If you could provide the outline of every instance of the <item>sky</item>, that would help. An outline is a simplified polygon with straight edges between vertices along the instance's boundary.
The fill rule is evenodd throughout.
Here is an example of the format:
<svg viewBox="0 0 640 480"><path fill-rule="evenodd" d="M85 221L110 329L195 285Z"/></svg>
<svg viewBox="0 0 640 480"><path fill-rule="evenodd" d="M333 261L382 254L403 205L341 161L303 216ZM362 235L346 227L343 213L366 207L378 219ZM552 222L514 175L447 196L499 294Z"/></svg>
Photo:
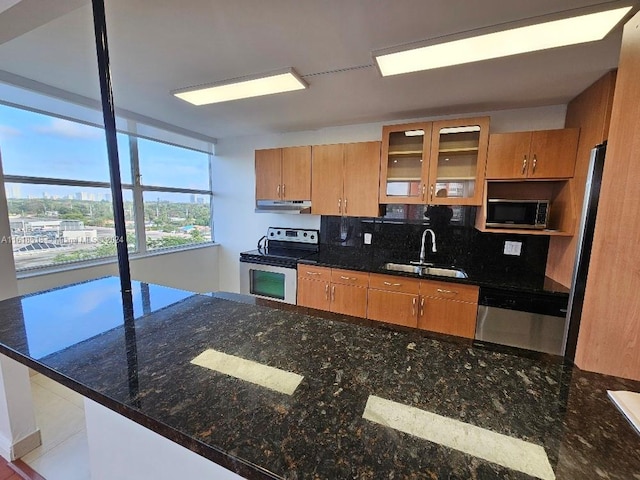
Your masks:
<svg viewBox="0 0 640 480"><path fill-rule="evenodd" d="M4 174L105 182L110 182L105 137L102 129L7 106L0 104L0 152ZM208 158L205 154L139 138L138 147L143 185L148 185L198 189L209 189ZM98 200L103 199L108 190L84 189L80 187L61 187L45 185L22 185L12 190L22 198L35 197L42 198L43 193L53 196L64 196L82 191L93 193ZM131 183L128 138L118 133L118 146L122 183ZM178 197L154 192L152 197L176 201Z"/></svg>

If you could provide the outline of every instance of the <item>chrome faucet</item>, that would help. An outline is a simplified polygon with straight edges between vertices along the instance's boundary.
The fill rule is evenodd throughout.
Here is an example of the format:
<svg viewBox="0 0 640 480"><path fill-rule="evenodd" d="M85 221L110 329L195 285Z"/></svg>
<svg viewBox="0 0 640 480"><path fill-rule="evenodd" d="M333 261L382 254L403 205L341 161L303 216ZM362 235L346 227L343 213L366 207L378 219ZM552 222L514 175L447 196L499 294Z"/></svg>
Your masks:
<svg viewBox="0 0 640 480"><path fill-rule="evenodd" d="M436 241L435 232L431 229L425 229L422 235L420 255L419 258L420 265L421 264L425 263L426 252L425 251L425 246L426 234L429 233L431 234L431 246L432 246L431 250L432 254L437 252L436 245Z"/></svg>

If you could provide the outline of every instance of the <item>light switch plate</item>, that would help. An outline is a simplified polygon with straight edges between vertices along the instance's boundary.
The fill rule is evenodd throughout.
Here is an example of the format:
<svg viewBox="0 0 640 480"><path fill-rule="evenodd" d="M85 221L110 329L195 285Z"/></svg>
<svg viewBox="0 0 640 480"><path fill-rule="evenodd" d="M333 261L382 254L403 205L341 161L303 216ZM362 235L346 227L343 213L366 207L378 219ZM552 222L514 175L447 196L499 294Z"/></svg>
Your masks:
<svg viewBox="0 0 640 480"><path fill-rule="evenodd" d="M522 242L514 241L505 241L503 254L507 255L520 256L521 252Z"/></svg>
<svg viewBox="0 0 640 480"><path fill-rule="evenodd" d="M366 245L370 245L372 241L372 234L370 233L364 233L364 244Z"/></svg>

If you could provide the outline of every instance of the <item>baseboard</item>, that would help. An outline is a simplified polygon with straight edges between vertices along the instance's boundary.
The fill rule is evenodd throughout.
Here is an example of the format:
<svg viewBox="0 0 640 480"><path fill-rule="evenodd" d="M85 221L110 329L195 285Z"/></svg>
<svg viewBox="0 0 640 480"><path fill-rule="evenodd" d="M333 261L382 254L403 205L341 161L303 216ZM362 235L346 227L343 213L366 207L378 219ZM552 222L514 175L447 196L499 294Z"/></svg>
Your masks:
<svg viewBox="0 0 640 480"><path fill-rule="evenodd" d="M15 461L8 463L9 468L10 468L24 480L47 480L39 474L23 461L19 459Z"/></svg>
<svg viewBox="0 0 640 480"><path fill-rule="evenodd" d="M3 437L0 437L0 455L10 461L20 458L33 450L42 444L40 429L38 429L20 440L13 443L9 440Z"/></svg>

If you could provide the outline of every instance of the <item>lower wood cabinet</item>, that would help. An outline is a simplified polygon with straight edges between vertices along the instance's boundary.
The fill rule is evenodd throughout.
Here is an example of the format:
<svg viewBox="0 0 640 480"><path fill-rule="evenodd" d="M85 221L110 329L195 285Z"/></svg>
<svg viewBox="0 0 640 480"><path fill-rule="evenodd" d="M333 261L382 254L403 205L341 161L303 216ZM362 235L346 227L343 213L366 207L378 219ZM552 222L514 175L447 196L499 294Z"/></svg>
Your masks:
<svg viewBox="0 0 640 480"><path fill-rule="evenodd" d="M299 265L298 272L297 304L303 306L351 316L366 317L369 273L303 265Z"/></svg>
<svg viewBox="0 0 640 480"><path fill-rule="evenodd" d="M300 265L298 271L298 305L348 315L361 317L383 322L468 338L473 338L475 334L479 289L477 286L448 282L415 279L392 275L374 274L338 269Z"/></svg>
<svg viewBox="0 0 640 480"><path fill-rule="evenodd" d="M417 327L417 317L419 297L418 295L389 291L369 289L367 316L369 319L411 327Z"/></svg>
<svg viewBox="0 0 640 480"><path fill-rule="evenodd" d="M377 274L370 274L369 297L367 312L367 318L388 323L412 327L417 327L418 310L420 298L419 294L420 280L397 276Z"/></svg>
<svg viewBox="0 0 640 480"><path fill-rule="evenodd" d="M468 303L430 297L423 297L424 303L422 304L421 313L418 320L418 328L435 332L469 338L474 338L475 334L477 310L477 303Z"/></svg>
<svg viewBox="0 0 640 480"><path fill-rule="evenodd" d="M330 297L329 293L330 285L329 281L313 280L302 278L298 277L297 292L297 304L303 306L316 309L329 311L330 307Z"/></svg>

